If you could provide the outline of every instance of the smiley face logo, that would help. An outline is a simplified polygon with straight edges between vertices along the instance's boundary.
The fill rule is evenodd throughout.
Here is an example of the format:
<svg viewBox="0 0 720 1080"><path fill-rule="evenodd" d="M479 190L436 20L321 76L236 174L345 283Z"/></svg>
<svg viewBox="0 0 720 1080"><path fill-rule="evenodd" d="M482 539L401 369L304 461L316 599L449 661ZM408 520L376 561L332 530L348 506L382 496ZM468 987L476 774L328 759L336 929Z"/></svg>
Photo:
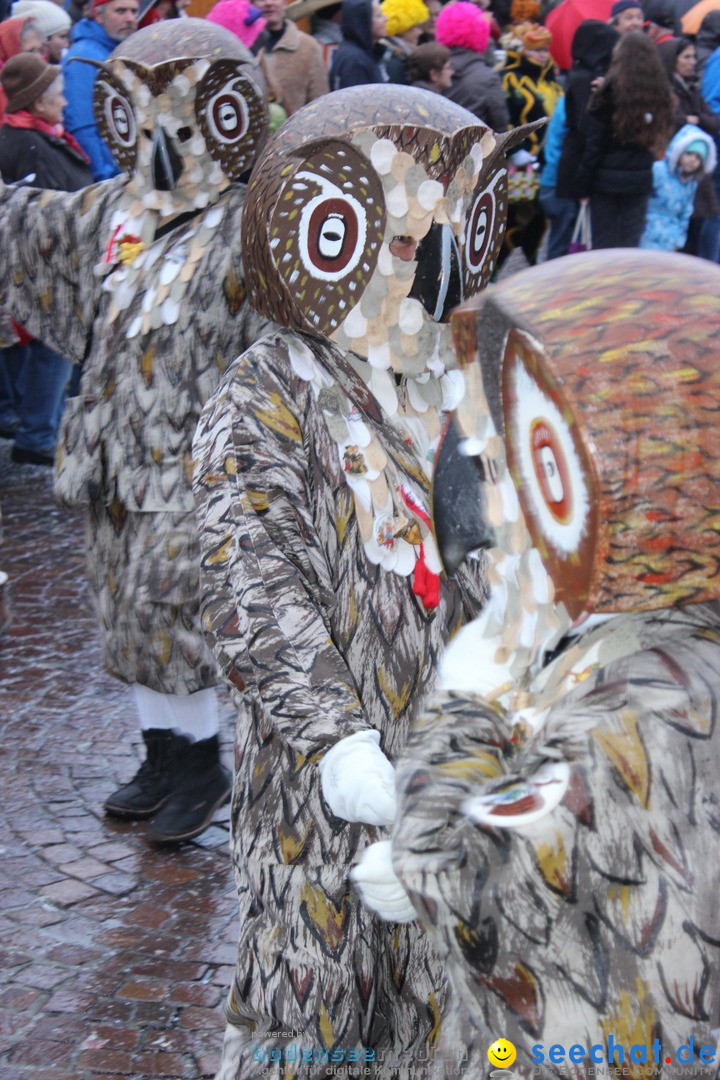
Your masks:
<svg viewBox="0 0 720 1080"><path fill-rule="evenodd" d="M488 1048L488 1058L491 1064L499 1068L505 1068L511 1066L515 1060L516 1056L516 1050L514 1044L503 1038L499 1038Z"/></svg>

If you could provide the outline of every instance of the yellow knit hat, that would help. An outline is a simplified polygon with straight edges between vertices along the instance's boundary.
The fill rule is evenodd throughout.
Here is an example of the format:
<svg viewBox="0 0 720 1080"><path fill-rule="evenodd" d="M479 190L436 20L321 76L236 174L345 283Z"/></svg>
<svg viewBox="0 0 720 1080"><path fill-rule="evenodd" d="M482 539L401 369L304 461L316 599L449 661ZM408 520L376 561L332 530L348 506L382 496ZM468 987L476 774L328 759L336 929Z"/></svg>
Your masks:
<svg viewBox="0 0 720 1080"><path fill-rule="evenodd" d="M387 20L386 33L389 37L402 34L416 26L422 24L430 17L430 13L423 0L385 0L381 4L381 9Z"/></svg>

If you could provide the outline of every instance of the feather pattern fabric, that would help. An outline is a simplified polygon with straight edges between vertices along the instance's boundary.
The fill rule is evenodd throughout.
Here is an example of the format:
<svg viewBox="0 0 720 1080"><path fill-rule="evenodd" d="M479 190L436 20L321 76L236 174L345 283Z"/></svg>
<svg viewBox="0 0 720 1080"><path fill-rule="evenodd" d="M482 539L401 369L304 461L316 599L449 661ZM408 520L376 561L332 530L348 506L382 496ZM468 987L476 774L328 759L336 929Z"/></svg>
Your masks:
<svg viewBox="0 0 720 1080"><path fill-rule="evenodd" d="M580 638L544 670L538 698L551 706L543 727L523 743L505 710L465 696L437 695L412 729L406 756L398 769L399 813L393 836L395 865L449 971L460 1006L458 1038L468 1046L471 1076L489 1076L486 1049L500 1033L517 1047L516 1076L589 1076L592 1062L553 1068L546 1055L552 1043L608 1046L610 1037L627 1048L660 1040L663 1055L651 1075L673 1078L678 1049L693 1037L695 1048L716 1045L720 998L716 976L720 938L717 801L717 715L720 660L720 606L710 604L652 614L622 616ZM474 824L460 810L464 802L504 775L531 777L541 762L561 756L570 764L571 782L559 807L530 824L513 829ZM693 1077L711 1080L718 1066L694 1059ZM533 1064L532 1046L545 1045L544 1065ZM645 1066L625 1060L629 1076L640 1077ZM612 644L618 635L625 642L621 650Z"/></svg>

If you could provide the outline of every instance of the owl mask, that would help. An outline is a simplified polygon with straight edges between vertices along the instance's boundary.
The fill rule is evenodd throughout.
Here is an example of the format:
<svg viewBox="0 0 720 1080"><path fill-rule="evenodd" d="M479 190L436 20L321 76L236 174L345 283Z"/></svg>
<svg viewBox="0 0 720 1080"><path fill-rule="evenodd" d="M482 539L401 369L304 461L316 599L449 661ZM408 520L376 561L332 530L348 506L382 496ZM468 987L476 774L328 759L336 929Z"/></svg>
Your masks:
<svg viewBox="0 0 720 1080"><path fill-rule="evenodd" d="M135 210L152 209L168 215L200 209L216 201L220 193L250 168L267 133L267 111L261 76L251 54L231 32L200 19L188 18L180 20L167 20L142 29L120 44L100 67L94 90L94 108L99 130L122 169L130 174L129 193L136 198Z"/></svg>
<svg viewBox="0 0 720 1080"><path fill-rule="evenodd" d="M497 597L491 632L503 641L504 655L529 655L588 612L601 615L668 608L720 598L720 460L717 453L717 418L720 411L720 269L706 261L657 252L596 252L550 263L507 280L453 315L454 338L468 389L456 418L466 443L446 440L436 458L437 475L448 474L462 455L469 483L450 489L442 482L435 485L433 506L440 553L455 566L463 548L488 547ZM474 502L469 529L457 529L469 496Z"/></svg>
<svg viewBox="0 0 720 1080"><path fill-rule="evenodd" d="M492 273L505 226L507 203L507 168L503 152L528 132L495 134L470 113L436 94L406 87L385 85L342 90L317 100L291 117L260 159L249 185L243 221L245 272L251 303L262 313L284 325L328 339L370 361L373 366L417 376L427 371L439 374L453 363L448 321L450 309L482 289Z"/></svg>

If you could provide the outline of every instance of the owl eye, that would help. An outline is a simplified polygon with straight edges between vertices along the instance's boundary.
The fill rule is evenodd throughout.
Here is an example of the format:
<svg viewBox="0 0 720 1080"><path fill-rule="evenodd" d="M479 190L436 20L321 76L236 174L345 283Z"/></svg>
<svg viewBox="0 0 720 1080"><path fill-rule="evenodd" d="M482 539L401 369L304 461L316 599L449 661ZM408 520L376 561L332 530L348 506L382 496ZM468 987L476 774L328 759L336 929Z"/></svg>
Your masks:
<svg viewBox="0 0 720 1080"><path fill-rule="evenodd" d="M345 220L341 214L330 213L321 224L318 239L318 252L323 259L330 260L336 259L342 255L343 244L348 231Z"/></svg>
<svg viewBox="0 0 720 1080"><path fill-rule="evenodd" d="M525 364L534 364L535 346L513 329L506 344L504 376L506 383L506 418L510 453L517 466L517 472L520 478L520 495L526 514L533 521L545 544L566 557L578 551L588 525L589 497L584 468L577 449L573 431L561 409Z"/></svg>
<svg viewBox="0 0 720 1080"><path fill-rule="evenodd" d="M468 220L465 242L465 249L468 266L472 273L477 274L481 270L494 235L494 229L496 209L494 190L485 189L476 199L471 209Z"/></svg>
<svg viewBox="0 0 720 1080"><path fill-rule="evenodd" d="M210 128L214 136L224 144L233 143L244 137L248 130L249 122L249 116L247 104L241 94L233 90L225 89L218 94L211 98L207 107L207 117Z"/></svg>
<svg viewBox="0 0 720 1080"><path fill-rule="evenodd" d="M300 249L302 261L314 276L326 280L335 280L350 272L357 264L364 250L367 231L366 215L361 205L350 196L336 197L319 196L309 202L302 212L300 224Z"/></svg>
<svg viewBox="0 0 720 1080"><path fill-rule="evenodd" d="M117 93L112 93L106 101L105 111L106 119L110 134L122 147L131 147L136 140L136 130L134 113L129 102Z"/></svg>

